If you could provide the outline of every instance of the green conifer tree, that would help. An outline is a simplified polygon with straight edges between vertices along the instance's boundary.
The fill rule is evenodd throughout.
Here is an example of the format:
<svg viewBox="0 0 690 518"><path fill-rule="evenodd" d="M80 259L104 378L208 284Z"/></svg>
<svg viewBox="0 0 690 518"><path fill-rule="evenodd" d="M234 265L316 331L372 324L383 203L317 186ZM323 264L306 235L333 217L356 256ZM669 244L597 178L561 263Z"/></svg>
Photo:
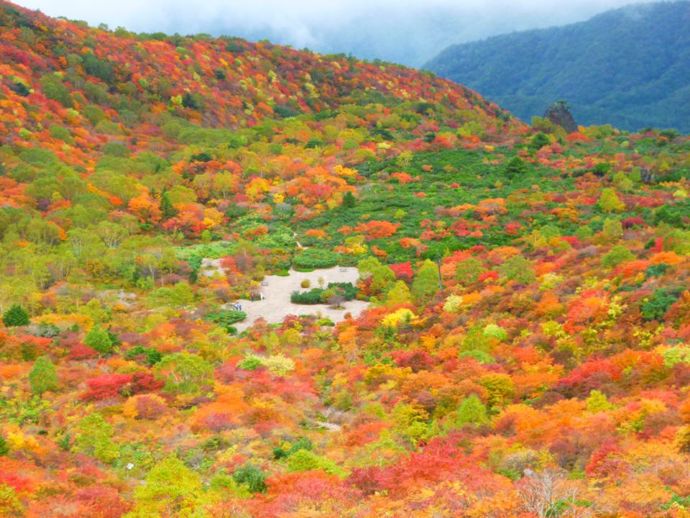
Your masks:
<svg viewBox="0 0 690 518"><path fill-rule="evenodd" d="M160 201L160 208L162 216L164 220L170 219L178 214L178 211L174 207L170 199L168 192L164 191L161 196Z"/></svg>
<svg viewBox="0 0 690 518"><path fill-rule="evenodd" d="M6 327L12 327L25 326L30 323L29 315L19 304L14 304L4 313L2 318L3 322Z"/></svg>
<svg viewBox="0 0 690 518"><path fill-rule="evenodd" d="M6 440L4 436L0 435L0 456L4 456L8 454L9 452L9 447Z"/></svg>
<svg viewBox="0 0 690 518"><path fill-rule="evenodd" d="M356 204L356 199L352 193L353 192L347 191L343 197L342 206L345 208L353 208Z"/></svg>

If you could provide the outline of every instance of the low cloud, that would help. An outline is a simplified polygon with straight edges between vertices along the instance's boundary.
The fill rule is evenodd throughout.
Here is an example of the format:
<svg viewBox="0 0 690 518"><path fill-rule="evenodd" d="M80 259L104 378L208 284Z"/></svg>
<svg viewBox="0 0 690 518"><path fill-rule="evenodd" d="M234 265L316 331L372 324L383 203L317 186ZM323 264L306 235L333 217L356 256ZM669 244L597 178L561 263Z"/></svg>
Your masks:
<svg viewBox="0 0 690 518"><path fill-rule="evenodd" d="M376 58L418 66L450 44L474 40L505 32L557 25L583 20L605 10L629 4L632 0L570 0L566 2L539 0L286 0L199 0L195 2L187 0L120 0L116 2L94 2L90 0L18 0L22 6L40 10L50 15L85 20L94 26L104 22L112 28L122 26L138 32L199 33L234 35L254 40L265 39L299 48L307 47L322 52L343 52L366 58Z"/></svg>

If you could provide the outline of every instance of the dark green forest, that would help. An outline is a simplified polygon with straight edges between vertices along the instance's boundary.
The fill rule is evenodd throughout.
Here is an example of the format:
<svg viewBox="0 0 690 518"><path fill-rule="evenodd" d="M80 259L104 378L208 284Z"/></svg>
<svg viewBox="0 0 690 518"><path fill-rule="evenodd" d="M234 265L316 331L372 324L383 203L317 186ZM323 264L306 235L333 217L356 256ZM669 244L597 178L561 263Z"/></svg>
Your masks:
<svg viewBox="0 0 690 518"><path fill-rule="evenodd" d="M579 124L610 124L628 130L639 130L648 127L673 128L685 132L690 130L690 3L684 1L634 5L607 12L584 22L561 27L512 33L476 42L449 47L427 64L425 68L470 87L527 121L534 115L542 115L551 102L562 99L568 101Z"/></svg>

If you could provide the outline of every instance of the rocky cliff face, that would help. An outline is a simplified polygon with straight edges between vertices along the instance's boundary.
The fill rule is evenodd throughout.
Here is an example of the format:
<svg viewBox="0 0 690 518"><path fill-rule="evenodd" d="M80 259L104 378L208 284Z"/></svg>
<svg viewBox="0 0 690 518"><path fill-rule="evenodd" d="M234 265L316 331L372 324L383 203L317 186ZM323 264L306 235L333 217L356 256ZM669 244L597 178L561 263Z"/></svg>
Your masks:
<svg viewBox="0 0 690 518"><path fill-rule="evenodd" d="M565 129L569 133L577 131L577 125L568 105L565 101L557 101L550 106L543 116L553 123Z"/></svg>

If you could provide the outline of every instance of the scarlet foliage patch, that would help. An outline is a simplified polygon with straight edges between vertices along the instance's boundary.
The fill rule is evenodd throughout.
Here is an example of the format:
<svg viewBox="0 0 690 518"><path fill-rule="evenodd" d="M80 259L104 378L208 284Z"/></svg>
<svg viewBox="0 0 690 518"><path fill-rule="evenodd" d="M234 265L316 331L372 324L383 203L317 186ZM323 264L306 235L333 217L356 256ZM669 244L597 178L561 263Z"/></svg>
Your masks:
<svg viewBox="0 0 690 518"><path fill-rule="evenodd" d="M388 265L389 267L394 273L397 279L407 281L405 282L409 282L413 279L414 273L412 267L411 262L407 261L402 263L395 263Z"/></svg>
<svg viewBox="0 0 690 518"><path fill-rule="evenodd" d="M119 397L133 379L133 375L121 374L108 374L87 380L88 391L81 396L85 400L101 400Z"/></svg>

